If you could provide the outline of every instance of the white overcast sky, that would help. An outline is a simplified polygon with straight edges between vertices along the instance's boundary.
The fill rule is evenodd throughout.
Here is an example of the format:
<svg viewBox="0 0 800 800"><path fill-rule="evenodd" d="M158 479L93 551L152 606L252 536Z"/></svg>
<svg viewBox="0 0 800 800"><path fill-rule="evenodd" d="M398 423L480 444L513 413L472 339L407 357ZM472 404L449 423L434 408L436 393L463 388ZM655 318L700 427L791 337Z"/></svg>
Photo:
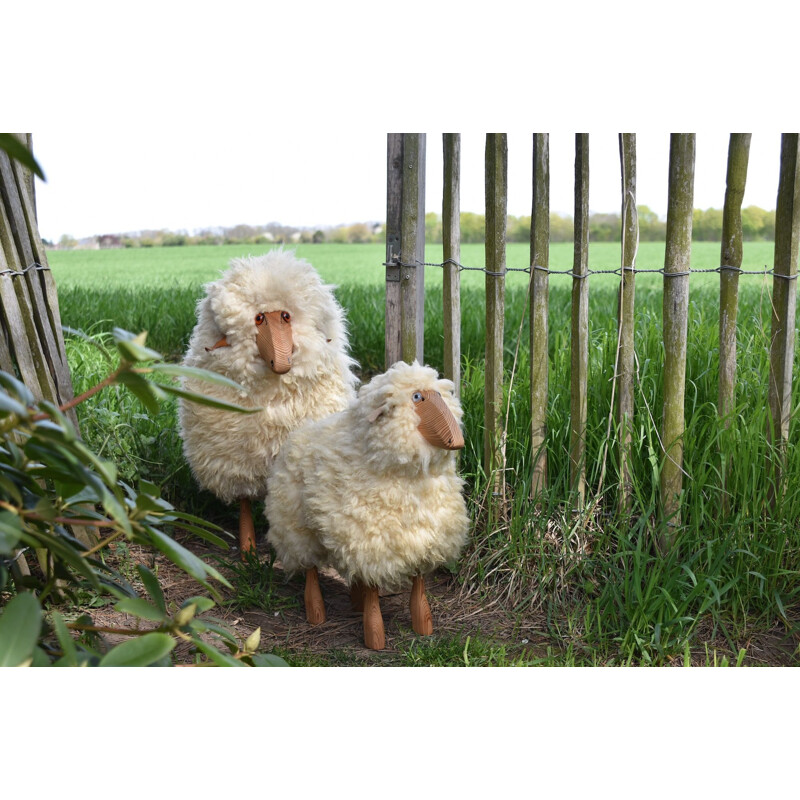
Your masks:
<svg viewBox="0 0 800 800"><path fill-rule="evenodd" d="M109 129L87 139L84 129L58 127L33 131L35 150L48 179L36 186L41 234L54 242L64 233L77 237L148 229L195 230L205 227L276 222L302 227L385 220L386 203L386 132L345 130L323 136L316 131L245 130L238 132L234 149L203 129L127 133L125 128ZM620 177L617 133L610 131L590 134L590 210L617 213L620 205ZM666 213L669 133L646 131L637 135L638 200L662 215ZM724 198L728 133L698 131L696 153L695 208L722 207ZM745 203L774 209L778 182L780 132L753 134ZM519 216L531 214L532 136L528 131L508 131L509 165L508 213ZM551 210L571 214L573 210L574 133L551 132ZM463 132L461 210L484 212L484 132ZM442 132L427 133L426 210L441 213Z"/></svg>
<svg viewBox="0 0 800 800"><path fill-rule="evenodd" d="M800 128L793 58L796 26L787 23L784 3L762 0L755 15L741 16L736 3L721 17L718 4L698 0L673 0L669 8L627 0L530 8L508 0L493 0L491 11L434 0L404 0L402 11L363 0L323 4L263 4L141 0L135 5L80 0L67 5L32 1L4 8L4 30L27 30L27 36L5 37L1 57L7 68L0 110L4 130L29 130L48 181L37 188L41 234L47 239L161 228L192 231L205 227L277 222L306 228L385 219L386 131L427 131L427 210L441 212L441 131L462 132L462 211L484 211L483 152L485 131L507 131L509 136L509 214L528 215L531 209L531 131L551 132L551 210L572 214L574 132L590 132L590 210L615 213L621 203L617 131L638 133L638 200L662 215L666 213L669 131L697 131L695 208L723 207L728 132L753 131L746 203L774 209L777 190L780 131Z"/></svg>

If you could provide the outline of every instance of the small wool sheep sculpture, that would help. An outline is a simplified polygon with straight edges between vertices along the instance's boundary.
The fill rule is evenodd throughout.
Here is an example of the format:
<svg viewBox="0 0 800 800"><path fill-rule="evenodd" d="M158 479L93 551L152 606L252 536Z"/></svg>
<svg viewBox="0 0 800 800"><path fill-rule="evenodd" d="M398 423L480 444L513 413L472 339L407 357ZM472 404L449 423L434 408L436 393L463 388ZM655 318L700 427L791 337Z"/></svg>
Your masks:
<svg viewBox="0 0 800 800"><path fill-rule="evenodd" d="M220 279L205 286L206 294L198 303L197 319L183 363L222 374L243 386L244 393L185 378L185 389L261 411L246 415L181 400L178 418L186 456L197 482L227 503L240 502L239 541L242 553L256 547L251 501L264 496L269 468L289 432L304 422L342 411L355 396L354 362L349 356L344 314L333 293L310 264L287 251L273 250L263 256L235 259Z"/></svg>
<svg viewBox="0 0 800 800"><path fill-rule="evenodd" d="M412 579L411 616L414 631L429 636L434 628L424 586L424 574L458 557L465 543L469 523L454 451L465 446L459 423L463 414L451 381L438 378L433 368L399 362L360 388L356 401L340 413L299 427L288 436L269 476L265 512L270 524L267 536L287 572L306 571L305 603L307 619L312 625L325 621L325 611L318 580L318 567L332 565L350 587L354 609L363 611L365 644L372 649L384 649L385 638L377 588L397 590Z"/></svg>

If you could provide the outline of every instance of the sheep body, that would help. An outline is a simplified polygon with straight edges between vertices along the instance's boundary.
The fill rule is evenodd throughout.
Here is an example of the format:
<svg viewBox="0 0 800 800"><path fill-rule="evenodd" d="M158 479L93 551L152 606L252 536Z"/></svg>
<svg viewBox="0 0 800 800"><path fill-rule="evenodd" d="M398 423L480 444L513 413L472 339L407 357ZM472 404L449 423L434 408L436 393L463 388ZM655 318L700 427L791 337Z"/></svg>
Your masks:
<svg viewBox="0 0 800 800"><path fill-rule="evenodd" d="M264 495L269 468L288 433L306 420L321 418L342 410L355 395L354 361L349 357L344 313L333 295L333 288L324 284L312 266L289 251L273 250L263 256L234 259L220 279L207 285L205 296L198 302L197 319L183 363L221 373L240 384L244 392L185 378L185 389L262 411L252 414L237 414L186 401L179 403L179 422L186 457L198 483L228 503L241 498L257 499ZM291 371L277 376L259 355L255 336L254 315L283 309L291 313L294 348ZM228 346L213 348L224 336Z"/></svg>
<svg viewBox="0 0 800 800"><path fill-rule="evenodd" d="M425 573L460 556L470 523L462 493L463 482L457 473L454 453L430 445L419 433L419 419L410 401L414 391L431 389L439 392L457 421L463 416L450 380L440 380L433 369L400 362L359 390L358 397L346 410L319 421L307 423L290 434L274 464L268 483L265 512L270 524L268 538L287 572L295 572L331 564L349 585L356 581L394 591L405 585L410 577Z"/></svg>

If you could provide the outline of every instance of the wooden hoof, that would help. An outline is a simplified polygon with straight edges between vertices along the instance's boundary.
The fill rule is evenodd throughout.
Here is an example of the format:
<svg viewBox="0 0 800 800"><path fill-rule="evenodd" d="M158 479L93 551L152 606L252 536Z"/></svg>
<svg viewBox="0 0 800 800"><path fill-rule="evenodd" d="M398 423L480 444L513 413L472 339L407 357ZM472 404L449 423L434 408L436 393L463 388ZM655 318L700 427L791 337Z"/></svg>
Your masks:
<svg viewBox="0 0 800 800"><path fill-rule="evenodd" d="M304 596L307 621L312 625L318 625L326 621L326 613L319 583L318 571L316 567L306 570L306 580Z"/></svg>
<svg viewBox="0 0 800 800"><path fill-rule="evenodd" d="M240 498L240 505L239 532L239 542L241 558L244 560L248 551L256 552L255 533L250 501L248 498Z"/></svg>
<svg viewBox="0 0 800 800"><path fill-rule="evenodd" d="M364 596L365 588L364 584L357 580L353 582L353 583L350 589L350 594L351 604L353 611L363 612L364 608Z"/></svg>
<svg viewBox="0 0 800 800"><path fill-rule="evenodd" d="M424 579L421 575L413 578L410 602L412 625L413 630L419 635L430 636L433 632L433 627L432 616L425 592Z"/></svg>
<svg viewBox="0 0 800 800"><path fill-rule="evenodd" d="M377 587L364 587L363 597L364 605L363 615L364 641L367 648L375 650L381 650L385 648L385 636L384 625L381 613Z"/></svg>

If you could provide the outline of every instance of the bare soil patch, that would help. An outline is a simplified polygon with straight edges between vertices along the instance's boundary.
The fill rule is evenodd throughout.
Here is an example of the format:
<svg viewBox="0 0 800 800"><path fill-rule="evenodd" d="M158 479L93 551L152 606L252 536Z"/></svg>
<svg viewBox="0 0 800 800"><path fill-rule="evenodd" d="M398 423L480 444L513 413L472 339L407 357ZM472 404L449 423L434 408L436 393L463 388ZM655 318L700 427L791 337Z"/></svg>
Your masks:
<svg viewBox="0 0 800 800"><path fill-rule="evenodd" d="M409 592L381 593L381 605L386 633L386 649L377 653L363 646L362 613L352 610L349 591L342 579L332 570L322 571L319 577L328 617L322 625L312 626L307 623L303 603L303 579L285 577L279 563L273 565L276 577L273 588L278 607L268 610L238 607L233 591L220 586L221 602L207 614L221 621L243 642L255 629L261 628L261 652L276 652L294 664L317 666L392 666L425 665L424 656L409 660L408 652L443 639L466 642L467 637L479 637L504 650L509 661L547 659L569 647L586 657L575 659L575 663L592 663L591 653L581 641L560 641L550 628L544 611L517 612L502 605L500 598L480 597L464 593L455 577L441 570L426 577L426 589L434 621L434 637L419 637L412 631L409 604ZM692 666L703 666L726 657L730 663L735 663L739 646L747 650L745 666L798 666L798 638L777 622L768 630L756 630L734 650L720 631L715 631L711 622L702 621L694 641L703 643L692 650ZM125 557L156 570L169 607L178 608L187 598L208 592L160 554L131 546ZM153 625L117 611L111 605L85 609L99 627L149 628ZM189 538L182 542L213 564L233 583L232 573L217 563L220 553L197 545L197 539ZM194 658L190 644L179 644L175 651L176 663L191 664ZM104 634L109 644L126 638L117 634ZM234 549L223 556L228 562L239 557ZM262 560L266 562L266 543L258 543ZM672 658L671 665L684 666L683 656ZM791 617L800 622L800 608Z"/></svg>

